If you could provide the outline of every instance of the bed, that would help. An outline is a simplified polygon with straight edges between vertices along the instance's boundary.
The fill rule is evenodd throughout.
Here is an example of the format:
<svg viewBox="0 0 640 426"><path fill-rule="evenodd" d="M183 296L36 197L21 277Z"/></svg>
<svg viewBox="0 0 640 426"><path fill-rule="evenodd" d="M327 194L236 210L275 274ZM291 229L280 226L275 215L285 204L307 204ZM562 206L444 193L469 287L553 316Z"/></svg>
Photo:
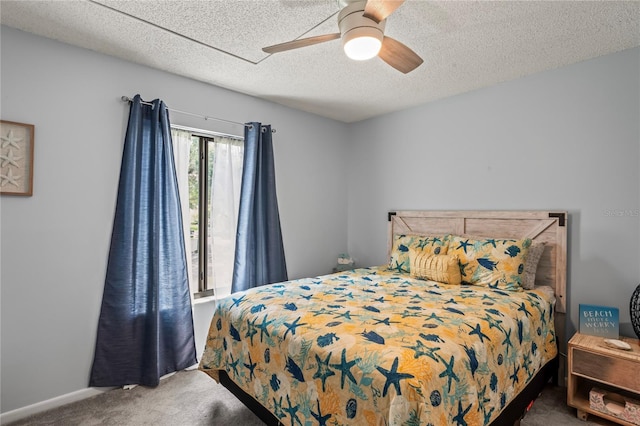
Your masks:
<svg viewBox="0 0 640 426"><path fill-rule="evenodd" d="M219 302L213 317L199 368L229 389L267 424L372 425L476 425L516 423L547 382L558 373L558 330L562 330L566 301L566 242L567 216L565 212L525 211L400 211L388 213L388 264L265 286L234 294ZM527 290L520 288L535 244L540 254Z"/></svg>

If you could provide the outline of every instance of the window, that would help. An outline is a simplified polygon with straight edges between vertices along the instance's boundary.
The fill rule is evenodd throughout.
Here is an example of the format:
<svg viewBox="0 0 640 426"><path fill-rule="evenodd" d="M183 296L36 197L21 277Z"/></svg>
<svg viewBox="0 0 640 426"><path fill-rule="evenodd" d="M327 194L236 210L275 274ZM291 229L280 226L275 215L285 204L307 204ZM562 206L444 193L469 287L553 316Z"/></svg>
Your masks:
<svg viewBox="0 0 640 426"><path fill-rule="evenodd" d="M195 298L211 296L222 297L230 294L235 250L235 241L241 184L244 146L242 138L173 126L172 131L176 169L181 200L190 286Z"/></svg>

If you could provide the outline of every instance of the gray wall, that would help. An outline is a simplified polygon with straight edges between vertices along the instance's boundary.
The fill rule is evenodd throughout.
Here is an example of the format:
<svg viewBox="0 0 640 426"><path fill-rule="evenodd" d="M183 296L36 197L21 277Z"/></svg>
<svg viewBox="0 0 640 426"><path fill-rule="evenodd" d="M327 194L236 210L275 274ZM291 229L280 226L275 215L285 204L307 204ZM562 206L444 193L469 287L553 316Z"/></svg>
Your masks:
<svg viewBox="0 0 640 426"><path fill-rule="evenodd" d="M272 124L277 130L274 139L279 203L287 263L291 278L329 273L336 263L337 255L347 249L346 215L346 125L243 95L2 27L1 40L1 118L7 120L35 124L34 192L32 197L1 197L1 204L1 410L5 412L88 387L113 217L128 107L119 96L140 94L146 100L163 99L170 108L238 121L259 121ZM212 310L212 303L195 306L196 340L201 354ZM172 123L228 132L242 133L242 128L229 128L212 122L171 114Z"/></svg>
<svg viewBox="0 0 640 426"><path fill-rule="evenodd" d="M629 321L629 302L631 294L640 281L640 129L640 49L636 48L520 79L356 124L350 127L349 214L349 250L360 264L380 264L386 262L386 227L380 225L388 211L417 209L524 210L565 210L569 212L568 298L570 319L567 326L571 334L577 326L578 303L601 304L620 308L621 332L633 336Z"/></svg>

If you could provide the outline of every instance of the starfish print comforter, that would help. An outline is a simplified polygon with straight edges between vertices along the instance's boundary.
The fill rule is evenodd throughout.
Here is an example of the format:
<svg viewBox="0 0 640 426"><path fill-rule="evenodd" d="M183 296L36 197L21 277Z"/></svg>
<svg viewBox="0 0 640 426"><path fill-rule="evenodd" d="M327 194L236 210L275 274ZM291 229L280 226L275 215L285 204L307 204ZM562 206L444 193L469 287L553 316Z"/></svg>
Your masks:
<svg viewBox="0 0 640 426"><path fill-rule="evenodd" d="M528 383L540 368L556 356L557 351L553 317L554 297L550 288L513 292L468 285L456 286L414 279L407 274L381 266L269 285L234 294L220 301L213 316L204 353L199 368L217 380L219 370L225 370L233 381L275 415L283 424L302 425L488 425Z"/></svg>

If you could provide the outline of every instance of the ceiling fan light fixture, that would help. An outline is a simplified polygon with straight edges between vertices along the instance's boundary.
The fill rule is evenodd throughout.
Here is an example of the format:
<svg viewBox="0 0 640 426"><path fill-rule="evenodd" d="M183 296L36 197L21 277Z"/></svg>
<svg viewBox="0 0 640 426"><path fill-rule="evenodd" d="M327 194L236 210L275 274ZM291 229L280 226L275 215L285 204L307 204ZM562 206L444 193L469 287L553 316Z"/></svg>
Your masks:
<svg viewBox="0 0 640 426"><path fill-rule="evenodd" d="M370 27L360 27L358 28L354 28L343 35L343 48L346 55L351 59L361 61L370 59L378 55L382 45L383 33L376 28Z"/></svg>
<svg viewBox="0 0 640 426"><path fill-rule="evenodd" d="M405 74L411 72L423 63L422 58L409 48L400 42L384 34L386 19L406 0L339 0L344 6L338 14L338 25L340 32L297 39L263 48L264 52L271 54L313 45L341 38L344 52L351 59L361 61L367 60L376 56L395 69Z"/></svg>

